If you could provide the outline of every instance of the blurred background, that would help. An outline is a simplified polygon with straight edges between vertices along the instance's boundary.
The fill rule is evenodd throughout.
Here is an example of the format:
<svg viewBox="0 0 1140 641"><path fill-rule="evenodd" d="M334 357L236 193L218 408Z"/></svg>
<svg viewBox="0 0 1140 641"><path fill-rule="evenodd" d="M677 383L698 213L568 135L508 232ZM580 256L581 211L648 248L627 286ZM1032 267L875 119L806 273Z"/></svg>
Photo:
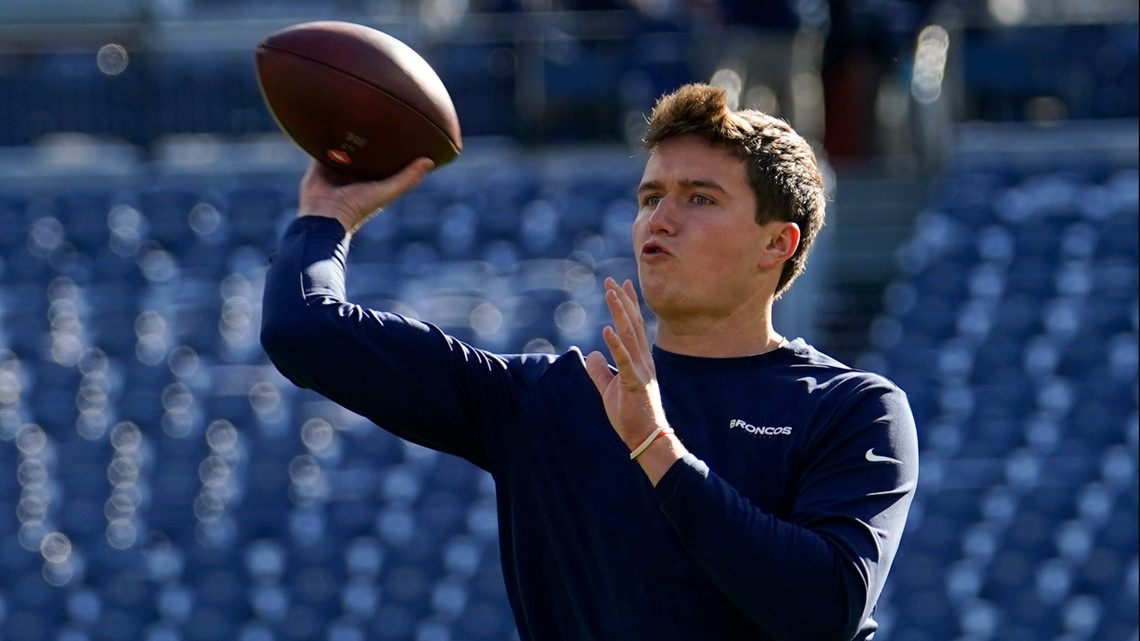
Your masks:
<svg viewBox="0 0 1140 641"><path fill-rule="evenodd" d="M830 219L805 276L777 308L777 326L854 365L886 373L911 394L920 432L923 473L908 528L878 614L885 641L1137 641L1138 9L1125 0L98 0L0 0L0 639L7 641L504 641L517 638L501 583L492 480L463 461L408 445L282 379L268 363L257 341L263 273L276 237L293 213L304 157L279 133L261 101L253 71L253 46L268 33L303 20L338 19L366 23L405 40L429 60L451 91L464 130L466 153L361 231L351 258L350 286L357 301L419 315L478 345L499 351L593 349L604 318L598 282L633 275L628 234L643 157L635 145L655 97L687 81L712 79L738 103L785 117L814 144L828 176Z"/></svg>

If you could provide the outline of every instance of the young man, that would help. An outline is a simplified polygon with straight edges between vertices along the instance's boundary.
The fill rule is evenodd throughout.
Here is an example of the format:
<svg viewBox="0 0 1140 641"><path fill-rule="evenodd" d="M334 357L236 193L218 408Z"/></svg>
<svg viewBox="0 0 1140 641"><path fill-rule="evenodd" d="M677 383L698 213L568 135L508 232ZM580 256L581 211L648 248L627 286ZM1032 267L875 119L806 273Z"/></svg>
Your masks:
<svg viewBox="0 0 1140 641"><path fill-rule="evenodd" d="M658 321L654 345L647 336L633 283L607 280L604 295L614 323L602 332L616 370L602 354L498 355L465 344L425 323L345 301L345 264L351 235L371 214L414 186L431 165L423 159L383 182L342 184L314 162L301 183L299 217L289 226L267 278L261 341L282 373L408 440L465 458L493 475L496 482L504 578L521 637L528 641L734 640L835 641L870 638L877 627L872 615L898 545L915 487L918 455L914 422L904 392L880 376L849 369L799 340L785 340L771 327L771 305L799 273L824 213L823 185L809 146L784 123L757 112L729 112L720 89L691 84L658 101L645 140L650 153L637 194L640 209L632 228L641 292Z"/></svg>

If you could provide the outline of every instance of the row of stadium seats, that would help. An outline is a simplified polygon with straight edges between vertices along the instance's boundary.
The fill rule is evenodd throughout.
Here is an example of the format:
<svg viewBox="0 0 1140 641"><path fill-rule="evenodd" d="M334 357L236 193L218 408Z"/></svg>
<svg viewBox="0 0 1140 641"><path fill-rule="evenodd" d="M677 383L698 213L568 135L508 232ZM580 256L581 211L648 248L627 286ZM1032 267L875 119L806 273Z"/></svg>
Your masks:
<svg viewBox="0 0 1140 641"><path fill-rule="evenodd" d="M499 38L480 36L436 42L408 40L427 58L447 86L459 114L465 136L511 136L548 141L620 141L628 109L640 114L660 94L690 78L691 55L687 33L676 27L646 30L632 17L614 20L610 30L623 36L566 33L550 25L543 36L529 23L507 30ZM263 103L256 78L254 48L256 42L281 26L275 21L264 27L265 32L241 38L244 48L221 47L207 57L197 50L132 51L125 66L110 71L100 65L96 52L81 49L42 53L0 54L0 119L7 124L0 131L0 146L34 144L56 132L75 132L121 140L147 148L169 135L208 134L236 137L279 131ZM518 100L524 88L547 102L541 111ZM414 38L403 26L380 24L399 38Z"/></svg>
<svg viewBox="0 0 1140 641"><path fill-rule="evenodd" d="M967 112L971 119L990 121L1072 119L1080 120L1135 117L1140 103L1140 68L1140 42L1134 17L1131 22L1112 24L1091 23L1076 25L1037 24L1017 29L967 29L960 40L963 80L969 88Z"/></svg>
<svg viewBox="0 0 1140 641"><path fill-rule="evenodd" d="M632 10L612 13L600 32L582 17L550 22L504 22L495 29L473 27L461 37L430 38L397 20L378 23L419 49L449 87L466 134L509 136L546 142L624 139L627 118L641 114L656 97L693 77L704 36L690 32L686 22L655 21ZM262 103L255 76L253 46L279 22L262 33L241 35L241 46L222 41L211 56L169 45L152 51L133 46L121 68L101 67L94 49L0 55L0 145L26 145L54 132L69 131L118 138L146 148L170 134L204 133L238 136L276 131L276 126ZM1115 25L1094 24L965 30L952 49L965 87L960 99L964 118L997 121L1135 118L1140 108L1137 96L1140 61L1135 23ZM272 15L265 6L248 5L252 12ZM536 104L519 101L523 94L537 96Z"/></svg>
<svg viewBox="0 0 1140 641"><path fill-rule="evenodd" d="M1077 161L1067 169L1025 173L1013 164L964 163L944 177L942 192L916 222L914 237L899 251L900 278L888 288L863 365L885 371L911 394L920 428L922 475L911 520L883 608L892 624L886 637L897 641L1091 639L1128 641L1137 637L1137 502L1138 182L1136 168L1107 168L1092 160L1081 170Z"/></svg>
<svg viewBox="0 0 1140 641"><path fill-rule="evenodd" d="M235 178L140 173L120 180L20 183L0 189L0 466L0 567L0 638L23 641L74 640L292 639L436 641L511 639L514 633L500 575L492 479L464 462L407 444L279 377L257 344L262 277L276 237L294 212L297 172ZM1004 164L964 164L949 173L899 256L899 279L889 287L860 365L889 374L910 394L920 429L922 476L911 521L879 616L887 641L1131 640L1137 631L1137 171L1133 168L1073 163L1066 168L1031 172ZM624 152L558 164L475 162L443 169L358 233L350 263L350 294L363 303L415 313L483 346L505 351L592 348L605 317L595 298L603 275L633 276L627 237L638 163Z"/></svg>

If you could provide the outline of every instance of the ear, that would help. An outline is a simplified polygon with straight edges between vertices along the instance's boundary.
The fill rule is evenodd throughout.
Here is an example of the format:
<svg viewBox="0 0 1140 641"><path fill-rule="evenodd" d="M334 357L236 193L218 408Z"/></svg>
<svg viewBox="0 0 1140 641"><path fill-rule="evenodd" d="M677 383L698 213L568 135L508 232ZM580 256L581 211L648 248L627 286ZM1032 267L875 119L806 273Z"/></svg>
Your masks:
<svg viewBox="0 0 1140 641"><path fill-rule="evenodd" d="M768 243L761 253L760 260L760 267L767 269L772 269L788 260L796 251L800 243L801 231L797 223L787 221L774 221L764 226L768 234Z"/></svg>

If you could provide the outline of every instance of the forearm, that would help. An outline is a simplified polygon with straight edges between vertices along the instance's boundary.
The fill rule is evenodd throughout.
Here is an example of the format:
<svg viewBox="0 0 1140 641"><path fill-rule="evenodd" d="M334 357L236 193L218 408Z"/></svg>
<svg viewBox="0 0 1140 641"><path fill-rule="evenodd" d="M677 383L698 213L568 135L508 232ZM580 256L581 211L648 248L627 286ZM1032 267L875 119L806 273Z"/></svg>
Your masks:
<svg viewBox="0 0 1140 641"><path fill-rule="evenodd" d="M822 536L809 529L779 519L756 508L691 453L678 460L660 480L656 489L662 510L687 549L723 592L776 640L808 639L846 641L858 626L866 591L852 563Z"/></svg>
<svg viewBox="0 0 1140 641"><path fill-rule="evenodd" d="M330 220L308 218L290 225L267 273L263 297L261 339L265 351L275 365L299 386L311 387L325 377L322 355L331 360L337 352L333 349L315 351L312 345L331 340L327 334L330 314L344 316L351 313L344 298L344 264L348 238L346 232Z"/></svg>

